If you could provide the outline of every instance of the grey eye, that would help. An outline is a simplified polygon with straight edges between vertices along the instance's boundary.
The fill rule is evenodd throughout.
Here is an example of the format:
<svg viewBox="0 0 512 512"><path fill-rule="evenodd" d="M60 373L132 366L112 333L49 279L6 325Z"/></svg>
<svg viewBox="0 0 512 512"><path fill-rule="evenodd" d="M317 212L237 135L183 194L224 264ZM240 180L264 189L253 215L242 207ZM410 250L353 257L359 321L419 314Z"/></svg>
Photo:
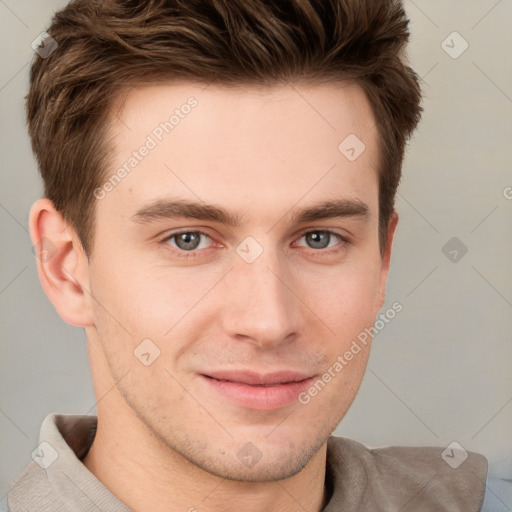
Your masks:
<svg viewBox="0 0 512 512"><path fill-rule="evenodd" d="M329 243L331 239L331 233L327 231L314 231L305 234L304 236L308 244L312 248L319 249L323 249L329 246Z"/></svg>
<svg viewBox="0 0 512 512"><path fill-rule="evenodd" d="M170 239L175 239L176 246L180 249L186 251L191 250L195 250L199 245L201 238L201 234L198 232L184 232L173 235Z"/></svg>

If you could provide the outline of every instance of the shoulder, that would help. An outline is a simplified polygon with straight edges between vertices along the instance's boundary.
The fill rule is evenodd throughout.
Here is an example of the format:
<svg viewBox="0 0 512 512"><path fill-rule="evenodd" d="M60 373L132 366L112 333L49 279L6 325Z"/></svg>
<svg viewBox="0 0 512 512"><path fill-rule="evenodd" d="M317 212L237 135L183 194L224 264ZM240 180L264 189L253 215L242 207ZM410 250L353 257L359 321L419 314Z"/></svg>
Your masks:
<svg viewBox="0 0 512 512"><path fill-rule="evenodd" d="M56 510L56 508L64 505L60 498L54 491L48 479L45 471L35 462L31 462L14 481L11 486L8 496L8 511L13 512L32 510L38 510L40 512L48 512Z"/></svg>
<svg viewBox="0 0 512 512"><path fill-rule="evenodd" d="M42 424L40 432L40 442L36 456L11 484L8 494L7 501L10 512L26 512L30 510L37 510L42 512L59 510L64 503L68 504L73 491L80 494L75 482L80 482L81 489L94 478L80 461L80 457L84 454L90 443L89 435L97 420L96 416L85 416L51 413L46 416Z"/></svg>
<svg viewBox="0 0 512 512"><path fill-rule="evenodd" d="M390 511L395 507L403 512L428 510L445 511L479 511L484 498L488 465L484 455L455 448L431 447L414 447L392 446L380 448L369 448L358 442L345 438L330 436L328 443L328 466L337 476L354 474L364 481L365 494L373 497L375 503L380 503L381 509Z"/></svg>

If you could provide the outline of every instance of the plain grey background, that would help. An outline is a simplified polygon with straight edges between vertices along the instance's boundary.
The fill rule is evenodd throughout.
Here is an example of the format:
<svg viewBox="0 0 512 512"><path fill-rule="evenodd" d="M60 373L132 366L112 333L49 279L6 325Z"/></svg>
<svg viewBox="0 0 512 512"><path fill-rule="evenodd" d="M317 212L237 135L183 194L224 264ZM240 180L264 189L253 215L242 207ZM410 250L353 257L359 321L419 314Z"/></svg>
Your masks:
<svg viewBox="0 0 512 512"><path fill-rule="evenodd" d="M424 118L409 145L397 205L401 217L394 247L386 308L398 300L404 309L375 337L368 369L358 396L336 433L372 446L395 445L448 445L453 441L487 456L493 476L512 479L512 72L510 54L512 47L512 2L508 0L405 0L405 6L411 21L410 65L422 76ZM37 445L40 425L47 413L96 414L83 331L63 323L43 292L38 279L27 225L30 206L41 194L42 187L26 134L24 103L32 54L31 43L49 24L52 13L67 2L62 0L0 0L2 64L0 71L0 150L2 185L0 191L0 221L2 237L0 260L1 368L0 427L1 431L0 504L4 508L9 485L31 460L31 453Z"/></svg>

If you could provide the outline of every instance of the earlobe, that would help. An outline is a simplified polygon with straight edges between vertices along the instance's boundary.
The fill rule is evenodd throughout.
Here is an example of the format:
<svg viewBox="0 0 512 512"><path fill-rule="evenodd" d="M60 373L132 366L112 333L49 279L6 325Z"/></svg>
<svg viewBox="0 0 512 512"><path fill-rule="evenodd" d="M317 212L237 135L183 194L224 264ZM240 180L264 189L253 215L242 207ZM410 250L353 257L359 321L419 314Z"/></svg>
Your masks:
<svg viewBox="0 0 512 512"><path fill-rule="evenodd" d="M39 276L43 289L63 320L72 325L83 327L92 326L92 319L88 281L88 261L79 240L74 231L55 208L52 202L45 197L36 201L31 208L29 220L29 228Z"/></svg>

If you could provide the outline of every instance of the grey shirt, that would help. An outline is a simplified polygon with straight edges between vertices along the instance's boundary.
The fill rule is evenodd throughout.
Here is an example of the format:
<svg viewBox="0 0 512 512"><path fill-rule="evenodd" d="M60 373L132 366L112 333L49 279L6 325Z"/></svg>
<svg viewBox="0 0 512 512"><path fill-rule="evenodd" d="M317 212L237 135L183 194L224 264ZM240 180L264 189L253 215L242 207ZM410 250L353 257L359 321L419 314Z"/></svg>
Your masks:
<svg viewBox="0 0 512 512"><path fill-rule="evenodd" d="M396 512L476 512L481 510L486 486L487 460L480 454L435 447L390 447L370 449L355 441L332 436L327 440L326 485L330 498L322 512L356 512L375 511ZM33 460L13 483L8 495L9 512L67 512L76 511L127 512L131 510L107 489L82 463L94 437L97 420L96 416L49 414L41 426L40 443L33 453Z"/></svg>

